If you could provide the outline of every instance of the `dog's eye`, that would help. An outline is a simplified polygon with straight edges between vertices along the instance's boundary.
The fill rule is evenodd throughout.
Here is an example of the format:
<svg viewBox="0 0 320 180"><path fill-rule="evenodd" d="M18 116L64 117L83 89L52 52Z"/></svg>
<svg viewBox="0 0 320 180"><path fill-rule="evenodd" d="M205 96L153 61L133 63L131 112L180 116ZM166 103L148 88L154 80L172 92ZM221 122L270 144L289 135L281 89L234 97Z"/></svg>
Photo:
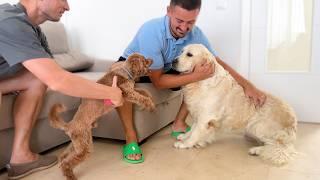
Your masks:
<svg viewBox="0 0 320 180"><path fill-rule="evenodd" d="M189 57L190 57L194 56L190 53L185 54Z"/></svg>

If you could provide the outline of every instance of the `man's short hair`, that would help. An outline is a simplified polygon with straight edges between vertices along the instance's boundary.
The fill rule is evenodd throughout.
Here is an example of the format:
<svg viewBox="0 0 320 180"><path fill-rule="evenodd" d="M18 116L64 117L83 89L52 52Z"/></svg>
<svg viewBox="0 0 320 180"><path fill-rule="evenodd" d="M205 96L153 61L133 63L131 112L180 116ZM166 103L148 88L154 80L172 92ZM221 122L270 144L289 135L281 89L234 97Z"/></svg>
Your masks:
<svg viewBox="0 0 320 180"><path fill-rule="evenodd" d="M190 11L191 10L200 9L201 7L201 0L171 0L170 2L170 6L178 6L182 7L182 8Z"/></svg>

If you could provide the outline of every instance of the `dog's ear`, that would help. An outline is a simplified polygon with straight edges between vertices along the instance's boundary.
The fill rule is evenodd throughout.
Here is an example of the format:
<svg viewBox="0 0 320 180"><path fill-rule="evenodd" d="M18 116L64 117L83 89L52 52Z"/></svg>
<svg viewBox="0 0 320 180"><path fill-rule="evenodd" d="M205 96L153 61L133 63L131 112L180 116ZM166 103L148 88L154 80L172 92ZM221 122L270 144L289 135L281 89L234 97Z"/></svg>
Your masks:
<svg viewBox="0 0 320 180"><path fill-rule="evenodd" d="M215 62L216 60L214 56L208 56L210 57L203 58L202 61L203 64L207 64L213 66L214 67L215 66Z"/></svg>
<svg viewBox="0 0 320 180"><path fill-rule="evenodd" d="M140 55L136 53L135 53L131 55L130 55L127 60L128 61L130 62L138 60L141 58L141 55Z"/></svg>
<svg viewBox="0 0 320 180"><path fill-rule="evenodd" d="M153 64L153 60L149 58L147 59L146 60L146 64L149 66L147 67L151 66L152 62Z"/></svg>
<svg viewBox="0 0 320 180"><path fill-rule="evenodd" d="M209 52L207 53L206 53L202 61L204 63L215 64L216 62L216 58Z"/></svg>
<svg viewBox="0 0 320 180"><path fill-rule="evenodd" d="M203 58L202 57L201 64L212 64L213 63L211 59L207 57Z"/></svg>

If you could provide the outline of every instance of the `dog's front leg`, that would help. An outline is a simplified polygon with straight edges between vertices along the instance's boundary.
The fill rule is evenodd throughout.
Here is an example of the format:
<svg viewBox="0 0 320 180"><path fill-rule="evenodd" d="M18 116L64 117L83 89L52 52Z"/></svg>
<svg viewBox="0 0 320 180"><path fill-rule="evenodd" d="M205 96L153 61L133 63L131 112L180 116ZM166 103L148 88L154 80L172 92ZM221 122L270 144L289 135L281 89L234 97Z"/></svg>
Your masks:
<svg viewBox="0 0 320 180"><path fill-rule="evenodd" d="M195 121L190 132L189 132L185 135L179 138L182 140L177 142L173 145L177 148L183 148L200 147L204 147L208 144L212 143L214 141L215 137L215 132L217 128L218 128L220 123L214 120L204 121L199 120L201 121Z"/></svg>
<svg viewBox="0 0 320 180"><path fill-rule="evenodd" d="M194 122L190 131L186 134L179 137L179 141L175 142L174 147L177 148L183 149L184 148L191 148L195 146L200 139L201 133L203 128L202 125L196 122Z"/></svg>
<svg viewBox="0 0 320 180"><path fill-rule="evenodd" d="M146 90L141 88L134 88L134 92L135 91L146 97L150 97L152 100L152 95L149 93L150 92Z"/></svg>
<svg viewBox="0 0 320 180"><path fill-rule="evenodd" d="M127 90L126 91L126 100L133 103L138 105L149 111L154 111L155 109L155 105L151 97L143 95L133 89Z"/></svg>

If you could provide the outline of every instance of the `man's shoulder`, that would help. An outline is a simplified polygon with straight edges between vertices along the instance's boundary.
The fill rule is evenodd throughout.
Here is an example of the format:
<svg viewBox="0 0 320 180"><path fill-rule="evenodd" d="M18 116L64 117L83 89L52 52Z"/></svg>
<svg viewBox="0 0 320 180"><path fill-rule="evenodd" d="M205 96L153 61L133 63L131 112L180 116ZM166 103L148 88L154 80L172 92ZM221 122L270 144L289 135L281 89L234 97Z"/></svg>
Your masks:
<svg viewBox="0 0 320 180"><path fill-rule="evenodd" d="M28 32L32 32L32 26L30 22L29 22L26 14L20 9L12 5L8 4L1 4L0 7L0 29L5 32L19 32L21 31L25 33Z"/></svg>
<svg viewBox="0 0 320 180"><path fill-rule="evenodd" d="M161 18L155 18L147 21L142 25L141 29L155 30L159 30L164 29L165 20L164 17L159 17Z"/></svg>
<svg viewBox="0 0 320 180"><path fill-rule="evenodd" d="M0 22L4 21L8 19L24 19L25 17L25 13L20 9L15 6L12 5L8 3L4 3L6 4L0 4Z"/></svg>

